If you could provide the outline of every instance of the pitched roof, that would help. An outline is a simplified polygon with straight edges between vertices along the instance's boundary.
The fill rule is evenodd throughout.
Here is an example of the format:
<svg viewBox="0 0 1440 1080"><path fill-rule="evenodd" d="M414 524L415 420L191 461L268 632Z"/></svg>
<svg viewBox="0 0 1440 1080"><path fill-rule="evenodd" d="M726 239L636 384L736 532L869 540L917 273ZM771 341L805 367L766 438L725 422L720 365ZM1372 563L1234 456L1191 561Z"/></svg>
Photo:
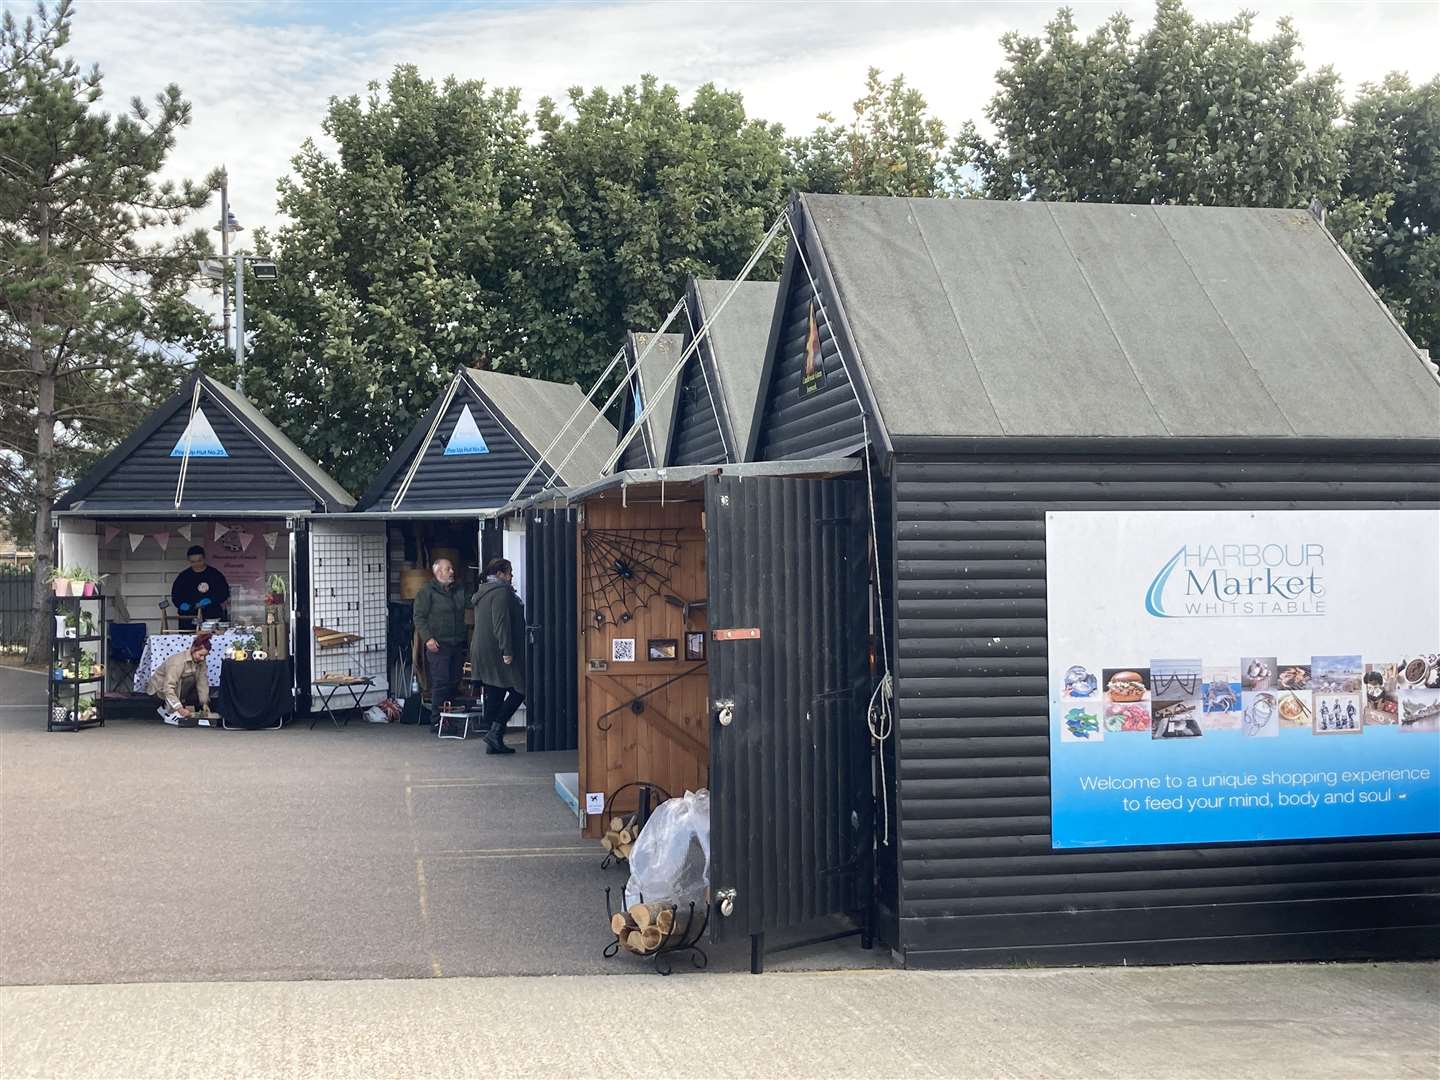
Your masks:
<svg viewBox="0 0 1440 1080"><path fill-rule="evenodd" d="M150 413L118 446L96 464L56 501L56 510L93 510L146 512L174 511L174 484L183 457L174 451L176 432L184 433L197 382L200 388L202 411L207 397L217 409L206 422L240 440L219 456L192 456L180 511L287 512L319 508L330 512L348 510L355 502L348 492L259 411L247 397L196 370L173 396Z"/></svg>
<svg viewBox="0 0 1440 1080"><path fill-rule="evenodd" d="M1440 438L1440 382L1314 216L1302 210L914 199L804 195L801 200L833 278L875 406L891 435L970 436L1179 436L1183 437Z"/></svg>
<svg viewBox="0 0 1440 1080"><path fill-rule="evenodd" d="M732 451L738 457L748 445L778 293L778 283L751 281L735 282L726 280L696 279L694 283L702 320L711 317L734 287L735 291L718 316L710 324L707 335L735 445Z"/></svg>
<svg viewBox="0 0 1440 1080"><path fill-rule="evenodd" d="M669 443L681 380L678 375L666 385L665 380L677 363L683 351L683 335L671 333L660 335L641 362L635 365L656 335L648 332L631 332L627 338L627 362L639 382L643 408L657 402L646 421L643 437L650 451L651 466L662 467L669 461Z"/></svg>
<svg viewBox="0 0 1440 1080"><path fill-rule="evenodd" d="M604 419L578 386L572 383L560 383L467 367L467 374L490 399L538 455L542 456L559 433L566 432L545 460L555 469L569 456L569 460L560 471L560 482L567 485L589 482L601 476L604 463L614 448L617 438L614 426ZM566 423L578 410L579 414L567 430Z"/></svg>

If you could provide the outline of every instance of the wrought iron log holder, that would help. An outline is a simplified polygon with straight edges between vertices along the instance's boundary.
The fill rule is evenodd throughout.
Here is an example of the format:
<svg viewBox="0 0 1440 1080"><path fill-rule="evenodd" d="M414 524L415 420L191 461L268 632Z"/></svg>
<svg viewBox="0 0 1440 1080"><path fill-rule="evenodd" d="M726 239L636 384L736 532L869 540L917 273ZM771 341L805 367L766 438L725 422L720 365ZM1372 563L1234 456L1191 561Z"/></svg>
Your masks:
<svg viewBox="0 0 1440 1080"><path fill-rule="evenodd" d="M654 809L671 798L668 792L657 784L647 781L632 781L621 786L606 796L605 806L607 815L615 805L617 797L634 788L637 792L637 807L634 813L637 827L642 830ZM616 849L612 849L605 854L600 869L605 870L628 860Z"/></svg>
<svg viewBox="0 0 1440 1080"><path fill-rule="evenodd" d="M671 929L664 932L660 942L653 950L632 955L650 958L655 971L662 976L668 976L674 972L674 960L677 955L687 955L695 970L703 970L708 964L708 955L700 944L708 927L709 905L698 911L694 900L687 903L687 916L683 925L677 917ZM608 925L615 915L625 911L623 889L621 895L621 906L617 912L612 903L612 887L606 886L605 893ZM607 959L614 958L623 948L619 935L612 932L612 941L603 948L602 955ZM642 893L638 903L646 903ZM677 912L681 909L676 905Z"/></svg>

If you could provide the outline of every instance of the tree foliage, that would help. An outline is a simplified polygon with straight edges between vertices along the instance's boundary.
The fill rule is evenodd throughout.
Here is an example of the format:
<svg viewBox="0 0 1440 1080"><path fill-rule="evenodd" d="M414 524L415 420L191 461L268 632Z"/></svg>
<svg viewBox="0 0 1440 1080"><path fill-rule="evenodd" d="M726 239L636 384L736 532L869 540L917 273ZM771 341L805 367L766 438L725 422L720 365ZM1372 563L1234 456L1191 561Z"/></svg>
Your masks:
<svg viewBox="0 0 1440 1080"><path fill-rule="evenodd" d="M177 226L207 198L206 188L156 180L191 109L175 86L169 86L149 105L136 98L128 115L111 116L98 110L103 85L98 68L83 72L65 53L73 13L68 0L52 10L40 5L37 16L20 25L7 10L0 22L0 327L0 460L9 512L31 514L37 563L36 613L42 608L52 538L49 509L61 479L133 425L136 406L173 386L177 368L161 345L179 326L195 323L182 294L196 254L207 250L203 235L165 244L144 243L143 232L156 225ZM38 616L33 623L32 660L39 655L45 624Z"/></svg>
<svg viewBox="0 0 1440 1080"><path fill-rule="evenodd" d="M879 69L869 68L864 94L853 103L850 123L839 124L830 113L820 116L822 123L812 134L790 141L795 188L811 192L926 197L944 196L959 185L949 154L950 140L943 120L931 114L926 100L919 90L907 85L903 74L885 82Z"/></svg>
<svg viewBox="0 0 1440 1080"><path fill-rule="evenodd" d="M1416 343L1440 357L1440 236L1435 232L1440 223L1440 77L1416 87L1402 74L1393 74L1380 85L1364 85L1350 108L1343 135L1347 168L1341 187L1342 198L1327 223Z"/></svg>
<svg viewBox="0 0 1440 1080"><path fill-rule="evenodd" d="M1154 25L1143 35L1135 37L1131 21L1119 13L1082 41L1070 10L1061 8L1041 38L1012 33L1003 37L1007 65L998 74L999 90L986 109L997 136L986 140L969 124L963 133L956 163L976 169L983 194L994 198L1292 207L1335 196L1342 169L1341 137L1336 125L1342 105L1337 76L1328 68L1305 75L1298 35L1288 20L1280 19L1276 35L1263 41L1252 38L1253 14L1244 12L1224 22L1198 22L1179 0L1157 0Z"/></svg>

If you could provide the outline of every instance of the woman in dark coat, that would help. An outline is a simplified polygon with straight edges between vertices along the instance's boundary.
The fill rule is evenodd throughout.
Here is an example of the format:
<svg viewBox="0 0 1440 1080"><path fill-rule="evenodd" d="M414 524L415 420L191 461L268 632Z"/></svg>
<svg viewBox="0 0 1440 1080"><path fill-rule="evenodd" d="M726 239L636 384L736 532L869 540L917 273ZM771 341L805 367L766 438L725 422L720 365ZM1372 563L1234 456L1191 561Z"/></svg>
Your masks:
<svg viewBox="0 0 1440 1080"><path fill-rule="evenodd" d="M484 712L490 728L484 738L488 753L500 754L515 752L502 741L507 723L524 701L527 633L523 605L513 587L513 567L508 560L497 558L485 565L484 578L472 600L475 616L470 651L471 679L483 686Z"/></svg>

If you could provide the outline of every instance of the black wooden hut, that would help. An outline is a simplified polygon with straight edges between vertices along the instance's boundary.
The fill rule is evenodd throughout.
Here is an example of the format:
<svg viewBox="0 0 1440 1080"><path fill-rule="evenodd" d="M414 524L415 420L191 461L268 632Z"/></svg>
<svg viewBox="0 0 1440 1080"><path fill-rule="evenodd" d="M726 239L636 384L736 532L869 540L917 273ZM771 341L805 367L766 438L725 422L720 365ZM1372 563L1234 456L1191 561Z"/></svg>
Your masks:
<svg viewBox="0 0 1440 1080"><path fill-rule="evenodd" d="M83 476L56 502L58 566L76 566L105 575L112 619L121 600L131 622L143 622L151 635L163 631L176 614L159 606L169 599L169 580L184 566L186 547L193 542L207 546L213 561L221 555L220 544L235 541L243 547L236 558L267 581L276 576L286 580L290 629L285 647L294 651L296 688L305 707L315 654L311 642L316 550L313 541L354 506L352 497L240 393L197 371L109 454ZM264 619L260 586L254 584L244 595L232 580L232 619ZM332 658L327 665L339 670L342 661Z"/></svg>
<svg viewBox="0 0 1440 1080"><path fill-rule="evenodd" d="M516 586L528 600L532 636L556 631L553 622L537 617L551 604L563 601L563 591L542 563L532 575L526 534L530 522L520 516L498 520L493 513L517 495L533 494L548 484L578 484L597 479L616 442L615 430L575 386L462 366L372 482L349 519L383 538L386 570L381 592L388 604L388 667L391 683L425 679L418 663L410 607L417 588L429 575L433 559L448 556L469 588L477 584L479 568L492 557L508 557L516 569ZM527 711L528 748L532 750L570 749L575 746L573 696L532 670Z"/></svg>
<svg viewBox="0 0 1440 1080"><path fill-rule="evenodd" d="M616 471L659 468L669 464L669 447L680 381L669 377L683 352L685 337L678 333L657 334L633 332L626 335L625 356L627 387L622 399L617 443L632 430L641 414L655 402L650 414L641 425L641 433L628 441L615 466Z"/></svg>
<svg viewBox="0 0 1440 1080"><path fill-rule="evenodd" d="M879 564L879 605L894 682L894 732L884 743L878 882L881 935L909 965L1204 961L1433 955L1440 950L1440 812L1399 835L1323 833L1266 842L1162 843L1074 850L1060 847L1052 824L1053 673L1047 645L1059 604L1047 581L1047 514L1204 511L1218 521L1273 511L1372 514L1378 539L1391 512L1440 509L1440 381L1318 221L1306 211L802 196L789 207L797 238L786 261L746 460L778 462L857 452L870 460ZM1411 796L1433 808L1435 772ZM1415 742L1415 754L1435 764L1432 744ZM1440 597L1418 599L1433 615Z"/></svg>
<svg viewBox="0 0 1440 1080"><path fill-rule="evenodd" d="M774 315L777 287L773 282L739 282L691 278L686 293L688 328L683 343L688 351L698 335L700 344L687 357L678 379L678 392L669 444L669 465L699 465L741 462L749 437L764 356Z"/></svg>

